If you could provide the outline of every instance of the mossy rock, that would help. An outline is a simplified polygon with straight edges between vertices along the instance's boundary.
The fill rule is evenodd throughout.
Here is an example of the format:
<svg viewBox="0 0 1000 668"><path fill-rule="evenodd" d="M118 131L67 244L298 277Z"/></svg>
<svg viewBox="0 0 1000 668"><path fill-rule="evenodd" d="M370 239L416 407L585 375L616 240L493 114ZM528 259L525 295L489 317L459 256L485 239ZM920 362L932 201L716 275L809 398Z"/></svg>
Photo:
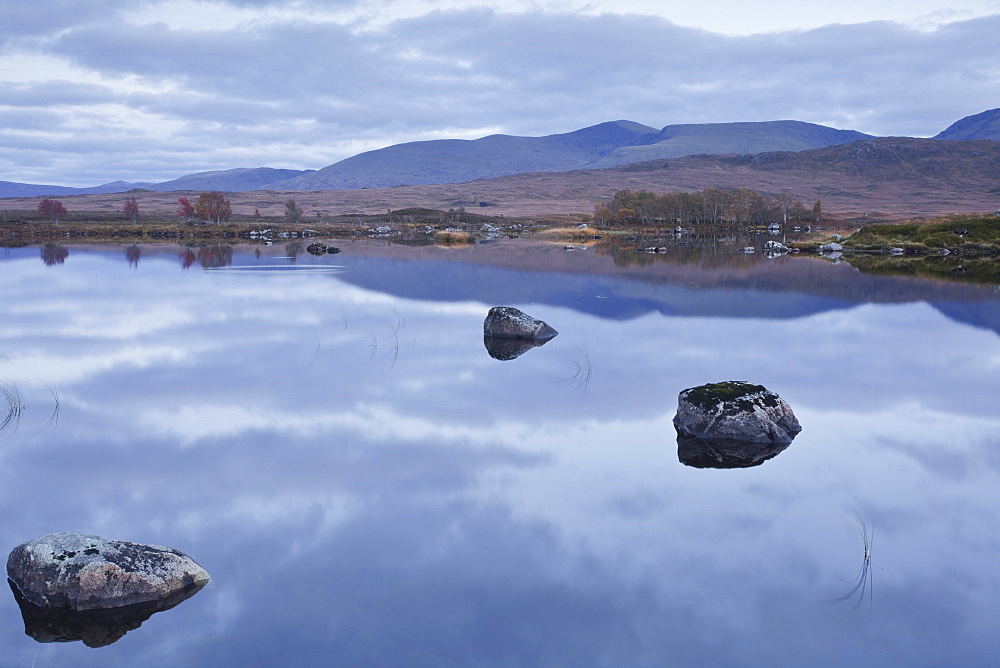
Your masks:
<svg viewBox="0 0 1000 668"><path fill-rule="evenodd" d="M673 422L679 436L703 439L721 439L732 441L767 443L788 443L802 430L790 407L775 393L760 385L742 381L725 381L687 389L680 392L678 399L678 409Z"/></svg>
<svg viewBox="0 0 1000 668"><path fill-rule="evenodd" d="M727 381L708 384L685 390L682 394L686 394L687 402L706 408L714 406L722 402L733 401L742 397L767 391L764 386L750 383L745 381Z"/></svg>

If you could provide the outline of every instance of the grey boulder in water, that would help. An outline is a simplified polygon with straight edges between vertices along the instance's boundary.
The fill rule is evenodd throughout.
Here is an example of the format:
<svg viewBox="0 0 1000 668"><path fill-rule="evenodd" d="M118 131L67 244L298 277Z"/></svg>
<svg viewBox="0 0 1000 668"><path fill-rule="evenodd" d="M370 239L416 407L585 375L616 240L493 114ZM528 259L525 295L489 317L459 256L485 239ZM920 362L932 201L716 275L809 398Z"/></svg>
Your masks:
<svg viewBox="0 0 1000 668"><path fill-rule="evenodd" d="M519 339L535 341L546 341L556 336L558 332L546 323L532 317L513 307L492 307L489 312L484 322L484 337Z"/></svg>
<svg viewBox="0 0 1000 668"><path fill-rule="evenodd" d="M67 532L44 535L19 545L10 553L7 563L8 579L26 601L41 607L78 611L109 609L170 599L187 590L204 586L209 580L209 574L190 557L172 548L113 540L81 533Z"/></svg>
<svg viewBox="0 0 1000 668"><path fill-rule="evenodd" d="M789 405L776 394L761 386L742 381L730 381L705 385L684 390L679 394L678 409L673 422L679 436L703 439L722 439L758 443L790 443L802 429Z"/></svg>

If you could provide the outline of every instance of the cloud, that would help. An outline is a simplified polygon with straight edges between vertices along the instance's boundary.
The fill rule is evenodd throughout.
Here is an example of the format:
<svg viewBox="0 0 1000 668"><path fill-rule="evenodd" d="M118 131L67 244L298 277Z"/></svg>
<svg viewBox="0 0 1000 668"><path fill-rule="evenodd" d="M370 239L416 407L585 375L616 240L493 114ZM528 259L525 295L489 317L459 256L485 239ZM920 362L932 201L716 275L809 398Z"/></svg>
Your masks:
<svg viewBox="0 0 1000 668"><path fill-rule="evenodd" d="M886 21L741 36L725 35L679 25L657 16L493 8L440 9L394 19L403 5L383 2L365 16L349 2L326 11L304 3L241 2L209 5L218 19L197 30L162 20L178 3L153 3L147 12L120 13L113 9L68 11L48 27L37 18L42 10L14 15L26 28L3 48L6 56L51 61L38 79L3 83L0 114L13 107L63 115L47 132L28 119L22 124L12 117L0 147L40 150L40 159L0 166L0 179L86 185L108 180L162 180L202 169L261 166L319 168L366 148L425 138L446 127L459 132L497 127L510 134L540 135L568 131L612 119L631 119L657 127L672 123L796 119L886 135L934 135L958 118L988 108L1000 75L990 58L1000 16L989 16L924 30ZM92 149L67 135L87 136ZM135 146L142 146L143 161L136 161ZM124 133L132 138L126 147L118 139Z"/></svg>

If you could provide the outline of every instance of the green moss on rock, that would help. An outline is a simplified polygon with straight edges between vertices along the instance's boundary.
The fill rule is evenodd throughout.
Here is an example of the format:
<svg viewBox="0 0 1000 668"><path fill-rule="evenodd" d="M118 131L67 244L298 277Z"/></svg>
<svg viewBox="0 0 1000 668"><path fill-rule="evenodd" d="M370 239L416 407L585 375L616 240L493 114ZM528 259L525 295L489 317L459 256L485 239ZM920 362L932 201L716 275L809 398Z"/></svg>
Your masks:
<svg viewBox="0 0 1000 668"><path fill-rule="evenodd" d="M763 386L743 381L724 381L687 389L682 393L691 404L707 408L721 403L734 401L742 397L768 391Z"/></svg>

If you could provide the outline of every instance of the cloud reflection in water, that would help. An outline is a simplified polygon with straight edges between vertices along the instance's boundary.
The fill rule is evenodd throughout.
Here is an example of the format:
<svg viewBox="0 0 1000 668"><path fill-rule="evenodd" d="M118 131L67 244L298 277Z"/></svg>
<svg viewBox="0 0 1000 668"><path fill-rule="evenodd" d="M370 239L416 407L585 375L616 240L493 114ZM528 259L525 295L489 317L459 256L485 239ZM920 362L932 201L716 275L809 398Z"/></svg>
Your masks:
<svg viewBox="0 0 1000 668"><path fill-rule="evenodd" d="M243 663L570 664L754 663L972 661L989 655L987 633L975 620L996 618L1000 586L990 567L1000 541L984 529L996 521L998 467L982 465L996 444L995 373L982 359L1000 359L1000 339L992 330L961 324L923 302L804 310L802 316L771 318L645 311L630 319L604 318L551 299L530 305L531 314L560 325L560 337L510 364L499 364L482 351L482 320L491 303L520 303L492 282L479 301L472 277L461 299L442 301L359 286L349 248L337 259L342 271L177 271L175 255L144 252L139 266L74 249L71 263L47 268L36 257L4 260L0 283L9 317L0 322L0 375L20 384L28 407L52 402L40 380L57 385L62 409L57 428L20 430L3 441L0 495L6 545L53 530L72 529L186 547L216 578L207 591L96 654L79 645L40 648L22 634L16 605L0 610L0 639L12 663L29 666L35 654L50 664L222 665ZM678 391L711 378L748 377L780 391L809 429L767 466L724 472L691 470L675 459L671 419ZM879 516L880 595L870 630L861 633L827 617L826 602L844 585L835 577L852 558L833 520L844 506L858 506ZM592 370L585 393L551 382L582 349ZM591 277L610 302L656 291L634 279ZM389 340L399 313L405 318L394 360L370 344ZM548 290L576 298L575 276L553 275ZM461 266L425 263L421 271L460 273ZM251 253L232 260L241 267L256 261Z"/></svg>

